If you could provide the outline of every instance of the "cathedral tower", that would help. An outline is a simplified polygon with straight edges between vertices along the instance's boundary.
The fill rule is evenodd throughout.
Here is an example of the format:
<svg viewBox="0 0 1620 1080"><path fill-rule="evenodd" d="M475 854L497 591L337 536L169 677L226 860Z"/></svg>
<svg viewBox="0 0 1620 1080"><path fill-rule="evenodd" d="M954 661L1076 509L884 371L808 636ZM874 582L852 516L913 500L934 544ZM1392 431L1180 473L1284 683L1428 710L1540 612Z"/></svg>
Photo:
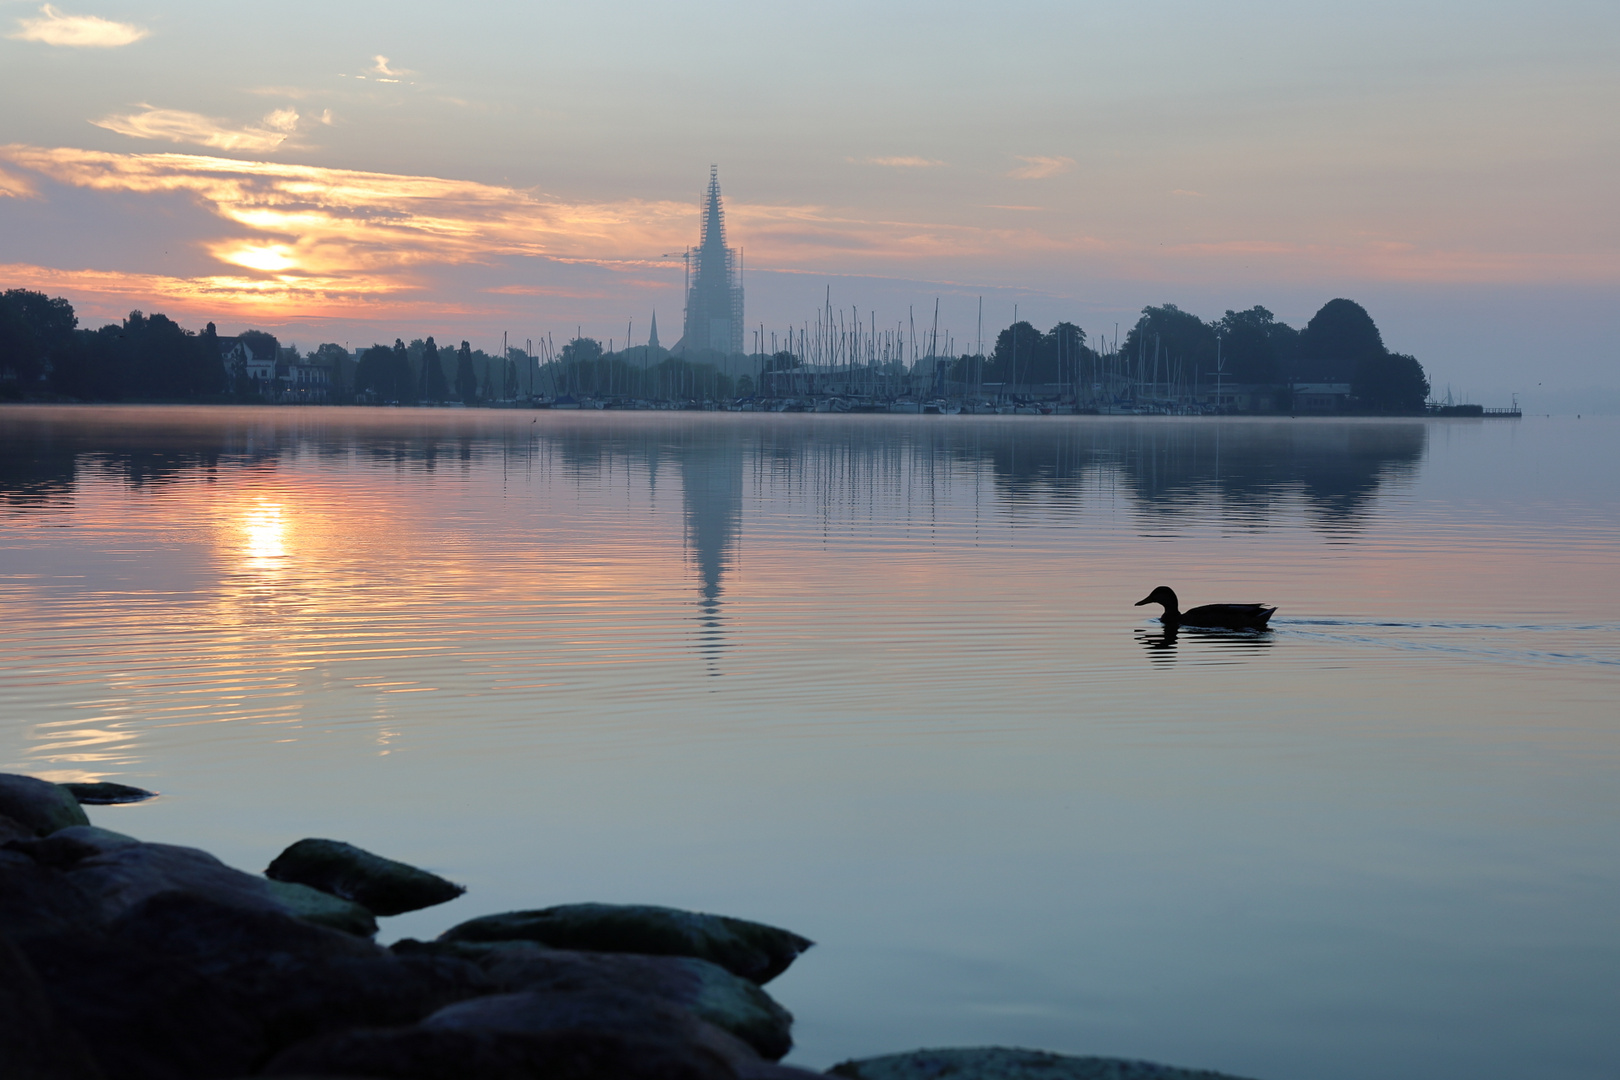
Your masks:
<svg viewBox="0 0 1620 1080"><path fill-rule="evenodd" d="M687 251L689 272L683 336L679 347L688 353L704 348L728 354L743 352L744 320L739 250L726 246L723 211L716 167L711 165L711 174L704 204L700 245Z"/></svg>

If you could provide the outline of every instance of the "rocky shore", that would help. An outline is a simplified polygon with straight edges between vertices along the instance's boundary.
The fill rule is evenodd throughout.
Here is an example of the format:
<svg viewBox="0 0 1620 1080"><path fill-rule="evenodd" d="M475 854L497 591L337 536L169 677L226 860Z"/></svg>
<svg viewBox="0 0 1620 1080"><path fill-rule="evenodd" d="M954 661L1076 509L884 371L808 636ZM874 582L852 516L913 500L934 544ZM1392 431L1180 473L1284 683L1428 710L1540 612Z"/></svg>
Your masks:
<svg viewBox="0 0 1620 1080"><path fill-rule="evenodd" d="M572 904L488 915L461 923L433 940L376 944L377 919L442 903L465 891L435 874L330 839L300 839L275 858L262 876L237 870L199 849L147 842L90 824L82 806L137 801L151 794L118 784L57 785L31 777L0 774L0 1075L6 1080L196 1080L257 1076L406 1080L642 1080L802 1080L823 1075L778 1063L791 1048L792 1016L763 989L813 943L794 932L746 920L646 905ZM997 1048L916 1051L841 1063L829 1073L859 1080L1223 1080L1220 1074L1129 1061Z"/></svg>

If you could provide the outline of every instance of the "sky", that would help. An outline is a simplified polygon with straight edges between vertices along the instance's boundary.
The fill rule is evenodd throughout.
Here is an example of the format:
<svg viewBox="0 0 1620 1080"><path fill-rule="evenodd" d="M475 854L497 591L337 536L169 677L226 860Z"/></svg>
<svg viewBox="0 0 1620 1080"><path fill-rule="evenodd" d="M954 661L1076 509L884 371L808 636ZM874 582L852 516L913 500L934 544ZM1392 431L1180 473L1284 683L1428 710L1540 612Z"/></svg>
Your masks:
<svg viewBox="0 0 1620 1080"><path fill-rule="evenodd" d="M1097 340L1125 330L1144 305L1170 302L1207 318L1260 304L1297 327L1334 296L1362 302L1392 348L1417 354L1437 385L1477 399L1620 400L1620 4L1579 0L1509 3L893 3L481 4L63 0L63 5L0 2L0 283L67 296L90 326L141 308L195 327L264 328L305 349L432 335L484 348L576 333L641 344L655 310L664 345L680 334L683 248L698 242L699 204L711 164L719 166L730 242L743 250L750 336L803 323L826 302L884 326L939 319L959 353L977 347L981 298L986 338L1017 315L1044 328L1068 318Z"/></svg>

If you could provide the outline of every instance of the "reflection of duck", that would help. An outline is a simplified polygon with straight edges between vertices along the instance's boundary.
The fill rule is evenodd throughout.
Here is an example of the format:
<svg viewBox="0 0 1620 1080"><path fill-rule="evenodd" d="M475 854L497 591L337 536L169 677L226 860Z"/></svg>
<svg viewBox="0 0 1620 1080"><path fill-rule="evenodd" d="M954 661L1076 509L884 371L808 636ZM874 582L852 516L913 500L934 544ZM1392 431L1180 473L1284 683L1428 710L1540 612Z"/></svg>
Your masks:
<svg viewBox="0 0 1620 1080"><path fill-rule="evenodd" d="M1162 623L1167 626L1209 627L1233 629L1265 629L1269 619L1276 609L1257 604L1214 604L1197 607L1185 612L1180 611L1176 593L1167 586L1159 586L1134 606L1156 603L1163 605Z"/></svg>

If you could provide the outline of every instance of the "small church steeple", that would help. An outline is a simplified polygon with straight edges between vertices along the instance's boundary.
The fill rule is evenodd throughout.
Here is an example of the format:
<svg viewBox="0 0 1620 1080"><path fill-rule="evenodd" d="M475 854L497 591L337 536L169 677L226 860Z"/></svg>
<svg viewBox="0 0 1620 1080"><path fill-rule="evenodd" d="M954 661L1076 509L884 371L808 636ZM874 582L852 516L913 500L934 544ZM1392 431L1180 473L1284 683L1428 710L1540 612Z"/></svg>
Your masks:
<svg viewBox="0 0 1620 1080"><path fill-rule="evenodd" d="M648 349L657 349L660 347L659 343L655 308L652 315L650 335L648 345Z"/></svg>

